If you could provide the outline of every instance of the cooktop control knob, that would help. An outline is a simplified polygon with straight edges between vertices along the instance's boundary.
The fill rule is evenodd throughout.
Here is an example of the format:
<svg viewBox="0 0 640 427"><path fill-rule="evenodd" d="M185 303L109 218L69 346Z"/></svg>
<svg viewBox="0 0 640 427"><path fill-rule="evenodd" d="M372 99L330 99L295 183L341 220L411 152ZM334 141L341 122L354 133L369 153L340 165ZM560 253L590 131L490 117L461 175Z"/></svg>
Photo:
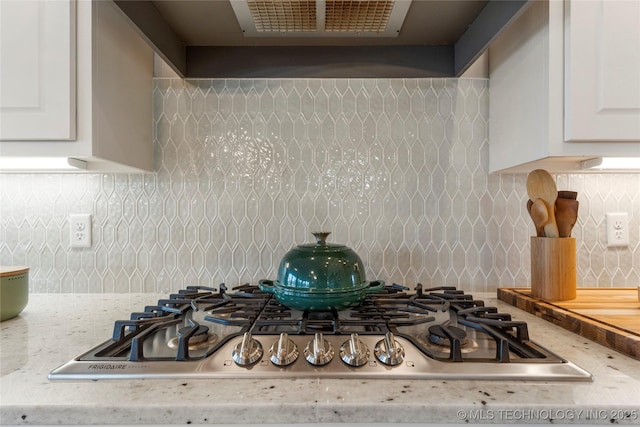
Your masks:
<svg viewBox="0 0 640 427"><path fill-rule="evenodd" d="M404 358L405 354L404 348L396 341L394 335L390 332L386 332L384 339L380 340L375 346L374 351L375 356L383 363L387 365L394 366L401 364Z"/></svg>
<svg viewBox="0 0 640 427"><path fill-rule="evenodd" d="M330 343L324 339L322 333L316 333L314 337L307 345L304 350L304 355L307 361L313 365L319 366L324 365L330 362L334 355L334 350Z"/></svg>
<svg viewBox="0 0 640 427"><path fill-rule="evenodd" d="M244 333L242 341L235 346L232 352L232 357L235 363L241 366L248 366L254 364L262 358L263 350L261 343L252 337L250 332Z"/></svg>
<svg viewBox="0 0 640 427"><path fill-rule="evenodd" d="M353 333L350 337L350 339L344 342L340 348L340 356L343 362L351 366L358 367L367 363L369 355L369 350L365 343L360 340L357 334Z"/></svg>
<svg viewBox="0 0 640 427"><path fill-rule="evenodd" d="M286 333L281 333L279 338L270 348L270 359L273 364L280 366L285 366L294 362L298 358L299 354L297 345L290 339Z"/></svg>

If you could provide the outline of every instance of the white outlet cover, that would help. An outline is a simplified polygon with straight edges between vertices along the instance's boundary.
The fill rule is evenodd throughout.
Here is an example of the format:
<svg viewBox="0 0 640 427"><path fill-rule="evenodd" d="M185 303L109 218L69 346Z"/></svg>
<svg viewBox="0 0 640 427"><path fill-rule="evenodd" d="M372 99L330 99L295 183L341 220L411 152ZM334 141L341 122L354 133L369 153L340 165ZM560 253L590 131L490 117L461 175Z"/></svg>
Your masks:
<svg viewBox="0 0 640 427"><path fill-rule="evenodd" d="M607 238L607 247L625 246L629 246L629 224L628 213L607 213L606 216Z"/></svg>
<svg viewBox="0 0 640 427"><path fill-rule="evenodd" d="M71 214L69 217L70 243L70 247L83 248L91 247L92 241L91 230L91 214Z"/></svg>

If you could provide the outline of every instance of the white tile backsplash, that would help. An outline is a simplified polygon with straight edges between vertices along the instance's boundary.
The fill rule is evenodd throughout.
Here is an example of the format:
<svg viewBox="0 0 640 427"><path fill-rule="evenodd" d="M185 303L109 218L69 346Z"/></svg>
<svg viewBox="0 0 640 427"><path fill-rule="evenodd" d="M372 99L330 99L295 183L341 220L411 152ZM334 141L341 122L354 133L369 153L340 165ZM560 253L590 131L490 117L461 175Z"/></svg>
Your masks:
<svg viewBox="0 0 640 427"><path fill-rule="evenodd" d="M331 229L330 241L344 243L356 250L367 267L366 276L404 284L455 285L470 291L494 290L498 286L527 286L529 282L529 236L535 231L526 211L526 175L488 175L488 81L484 79L422 79L200 80L156 79L154 94L155 173L144 174L0 174L0 264L31 266L31 289L38 292L167 292L192 284L206 285L252 283L261 278L275 278L278 261L291 246L311 240L310 230ZM640 248L640 175L603 174L583 175L556 175L559 189L579 191L580 211L574 234L578 242L578 283L583 286L635 286L639 284ZM630 213L630 248L606 248L605 212L626 211ZM93 246L88 249L69 248L68 214L90 212L93 216Z"/></svg>

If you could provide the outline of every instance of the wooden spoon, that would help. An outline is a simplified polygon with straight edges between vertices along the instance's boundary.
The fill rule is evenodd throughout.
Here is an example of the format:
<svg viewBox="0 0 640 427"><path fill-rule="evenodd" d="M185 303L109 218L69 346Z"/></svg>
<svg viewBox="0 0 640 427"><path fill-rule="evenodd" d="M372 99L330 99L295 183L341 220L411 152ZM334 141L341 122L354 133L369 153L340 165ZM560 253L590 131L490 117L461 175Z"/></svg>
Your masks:
<svg viewBox="0 0 640 427"><path fill-rule="evenodd" d="M548 211L544 202L542 199L537 199L534 201L529 200L527 205L529 213L534 223L536 229L536 233L537 237L545 237L544 229L544 225L548 222Z"/></svg>
<svg viewBox="0 0 640 427"><path fill-rule="evenodd" d="M552 176L545 170L537 169L528 174L526 185L529 198L534 201L541 198L547 208L548 216L547 222L544 225L544 232L546 237L559 237L558 230L555 218L555 205L558 194L557 186Z"/></svg>

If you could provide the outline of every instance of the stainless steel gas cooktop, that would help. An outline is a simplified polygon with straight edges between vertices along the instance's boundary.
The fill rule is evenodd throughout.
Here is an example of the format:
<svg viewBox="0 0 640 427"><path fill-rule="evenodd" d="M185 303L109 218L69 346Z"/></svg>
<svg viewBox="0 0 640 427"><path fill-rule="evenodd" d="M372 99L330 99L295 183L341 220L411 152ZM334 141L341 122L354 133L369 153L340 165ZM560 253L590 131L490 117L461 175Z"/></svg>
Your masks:
<svg viewBox="0 0 640 427"><path fill-rule="evenodd" d="M218 289L198 286L189 287L131 315L131 319L115 321L112 338L52 371L49 376L51 380L162 378L369 378L521 380L592 380L591 374L530 340L526 322L513 320L508 313L502 313L454 287L424 288L419 284L413 289L395 284L367 297L360 305L341 311L299 311L283 306L270 294L262 292L255 285L243 285L229 290L223 283Z"/></svg>

